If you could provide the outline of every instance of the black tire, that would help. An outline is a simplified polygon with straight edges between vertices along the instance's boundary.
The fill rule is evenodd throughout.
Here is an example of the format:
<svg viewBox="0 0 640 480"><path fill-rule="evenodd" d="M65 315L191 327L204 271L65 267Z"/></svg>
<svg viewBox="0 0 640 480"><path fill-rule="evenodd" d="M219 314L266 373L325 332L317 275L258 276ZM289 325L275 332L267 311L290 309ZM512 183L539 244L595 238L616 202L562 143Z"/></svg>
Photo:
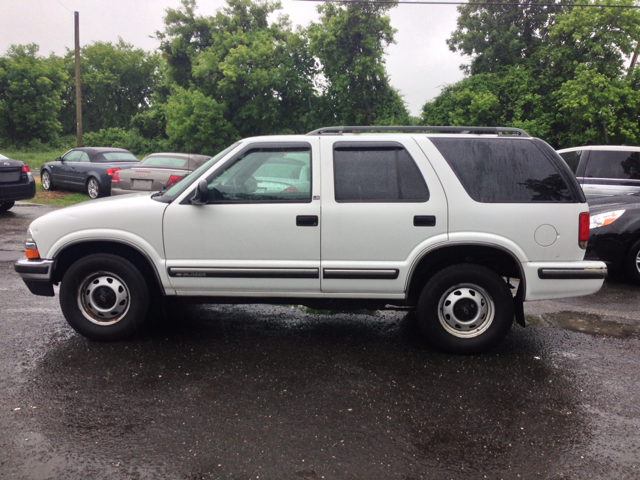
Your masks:
<svg viewBox="0 0 640 480"><path fill-rule="evenodd" d="M72 328L82 335L92 340L103 341L121 340L129 337L143 326L149 306L149 290L145 278L131 262L119 256L111 254L95 254L80 259L69 268L63 277L60 290L60 303L63 314Z"/></svg>
<svg viewBox="0 0 640 480"><path fill-rule="evenodd" d="M514 301L508 285L500 276L488 268L472 264L460 264L443 269L431 278L425 286L419 298L417 314L422 331L434 347L444 351L460 354L473 354L482 353L496 346L507 335L514 320Z"/></svg>
<svg viewBox="0 0 640 480"><path fill-rule="evenodd" d="M50 191L54 190L54 188L51 179L51 175L49 171L45 170L44 169L41 173L41 184L44 190L46 191Z"/></svg>
<svg viewBox="0 0 640 480"><path fill-rule="evenodd" d="M640 284L640 240L631 247L625 258L625 269L628 276L631 281L637 284Z"/></svg>
<svg viewBox="0 0 640 480"><path fill-rule="evenodd" d="M103 196L103 192L99 182L95 177L89 177L86 184L86 193L91 199L95 199L99 198Z"/></svg>
<svg viewBox="0 0 640 480"><path fill-rule="evenodd" d="M15 205L15 201L8 201L10 202L6 202L0 203L0 213L5 212L9 210Z"/></svg>

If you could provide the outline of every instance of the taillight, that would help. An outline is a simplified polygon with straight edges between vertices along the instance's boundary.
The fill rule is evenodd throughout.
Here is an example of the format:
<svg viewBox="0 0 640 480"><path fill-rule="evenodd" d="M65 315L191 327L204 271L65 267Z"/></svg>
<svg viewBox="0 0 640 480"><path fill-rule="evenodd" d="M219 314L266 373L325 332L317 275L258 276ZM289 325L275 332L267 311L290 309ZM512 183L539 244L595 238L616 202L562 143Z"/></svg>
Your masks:
<svg viewBox="0 0 640 480"><path fill-rule="evenodd" d="M587 248L587 244L589 236L590 215L589 212L584 212L579 214L579 234L578 239L580 248L585 249Z"/></svg>
<svg viewBox="0 0 640 480"><path fill-rule="evenodd" d="M22 168L22 172L25 173L30 173L30 169L28 165L24 165Z"/></svg>
<svg viewBox="0 0 640 480"><path fill-rule="evenodd" d="M180 182L183 178L183 176L177 175L171 175L167 183L167 187L171 187L175 185Z"/></svg>
<svg viewBox="0 0 640 480"><path fill-rule="evenodd" d="M113 176L116 172L120 170L120 168L109 168L108 170L107 168L107 173L109 176Z"/></svg>
<svg viewBox="0 0 640 480"><path fill-rule="evenodd" d="M112 184L119 184L119 173L120 172L116 171L113 173L112 180Z"/></svg>

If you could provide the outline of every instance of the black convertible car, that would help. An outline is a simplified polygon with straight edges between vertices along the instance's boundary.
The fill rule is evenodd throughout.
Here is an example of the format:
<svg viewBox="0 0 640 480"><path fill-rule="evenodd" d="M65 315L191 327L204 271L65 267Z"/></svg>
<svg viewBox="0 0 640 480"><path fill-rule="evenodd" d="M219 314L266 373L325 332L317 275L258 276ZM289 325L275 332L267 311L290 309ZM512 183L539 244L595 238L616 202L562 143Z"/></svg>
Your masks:
<svg viewBox="0 0 640 480"><path fill-rule="evenodd" d="M589 201L590 213L590 232L586 257L591 259L598 258L606 263L614 270L624 270L633 282L640 284L640 193L634 194L593 199Z"/></svg>
<svg viewBox="0 0 640 480"><path fill-rule="evenodd" d="M36 191L35 182L28 166L23 162L18 160L14 160L0 154L0 213L7 211L14 206L16 200L24 200L34 198Z"/></svg>
<svg viewBox="0 0 640 480"><path fill-rule="evenodd" d="M56 188L79 190L84 191L93 199L110 194L112 177L116 171L130 168L139 163L138 158L132 153L127 150L118 148L88 147L80 147L68 151L65 155L43 165L40 172L43 190L52 190Z"/></svg>

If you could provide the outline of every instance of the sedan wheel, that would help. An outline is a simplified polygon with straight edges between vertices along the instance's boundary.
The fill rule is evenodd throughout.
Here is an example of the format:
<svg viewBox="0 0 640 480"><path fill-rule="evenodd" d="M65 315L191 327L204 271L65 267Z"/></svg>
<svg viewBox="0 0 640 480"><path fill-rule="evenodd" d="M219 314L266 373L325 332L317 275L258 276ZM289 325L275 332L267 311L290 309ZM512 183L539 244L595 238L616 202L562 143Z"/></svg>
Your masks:
<svg viewBox="0 0 640 480"><path fill-rule="evenodd" d="M634 283L640 284L640 241L634 244L631 248L627 255L625 263L626 270L629 277Z"/></svg>
<svg viewBox="0 0 640 480"><path fill-rule="evenodd" d="M44 190L48 191L53 190L52 185L50 174L50 173L46 170L42 172L41 177L41 183Z"/></svg>
<svg viewBox="0 0 640 480"><path fill-rule="evenodd" d="M101 194L100 186L97 180L93 177L91 177L87 182L87 188L86 188L88 196L92 199L100 198Z"/></svg>

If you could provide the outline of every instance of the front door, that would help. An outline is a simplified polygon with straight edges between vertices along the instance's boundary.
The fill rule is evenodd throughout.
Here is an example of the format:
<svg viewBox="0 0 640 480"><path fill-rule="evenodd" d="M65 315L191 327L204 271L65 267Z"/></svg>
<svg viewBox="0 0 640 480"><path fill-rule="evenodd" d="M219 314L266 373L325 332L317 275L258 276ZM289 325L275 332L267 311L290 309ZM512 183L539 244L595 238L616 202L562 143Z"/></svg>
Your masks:
<svg viewBox="0 0 640 480"><path fill-rule="evenodd" d="M312 138L307 142L270 142L250 143L232 158L207 175L208 197L204 205L196 205L186 200L172 203L166 210L163 227L168 272L172 286L182 295L243 296L306 296L320 293L320 202L312 196L319 191L319 161L317 139Z"/></svg>

